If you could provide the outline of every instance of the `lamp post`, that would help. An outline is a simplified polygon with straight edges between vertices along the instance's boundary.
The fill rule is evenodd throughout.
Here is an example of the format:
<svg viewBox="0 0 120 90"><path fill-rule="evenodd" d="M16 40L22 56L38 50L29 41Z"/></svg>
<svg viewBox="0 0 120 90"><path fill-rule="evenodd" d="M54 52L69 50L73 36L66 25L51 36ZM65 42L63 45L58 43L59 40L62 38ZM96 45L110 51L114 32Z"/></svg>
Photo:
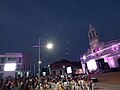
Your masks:
<svg viewBox="0 0 120 90"><path fill-rule="evenodd" d="M40 65L41 67L41 61L39 59L38 66L38 76L40 79L40 74L41 70Z"/></svg>
<svg viewBox="0 0 120 90"><path fill-rule="evenodd" d="M51 74L51 69L50 65L48 65L49 73L50 76Z"/></svg>
<svg viewBox="0 0 120 90"><path fill-rule="evenodd" d="M63 66L63 74L65 78L65 66Z"/></svg>
<svg viewBox="0 0 120 90"><path fill-rule="evenodd" d="M39 36L39 44L36 46L32 46L34 47L38 47L38 55L39 53L38 58L38 78L40 78L40 77L41 67L40 69L41 65L41 62L42 64L41 59L41 50L40 46L41 48L40 38ZM53 44L52 43L48 43L46 46L47 49L52 49L53 48Z"/></svg>
<svg viewBox="0 0 120 90"><path fill-rule="evenodd" d="M40 52L41 54L40 49L40 36L39 38L39 45L38 46L39 50L38 53L39 51L38 60L38 77L40 78L41 67L40 69L41 65Z"/></svg>

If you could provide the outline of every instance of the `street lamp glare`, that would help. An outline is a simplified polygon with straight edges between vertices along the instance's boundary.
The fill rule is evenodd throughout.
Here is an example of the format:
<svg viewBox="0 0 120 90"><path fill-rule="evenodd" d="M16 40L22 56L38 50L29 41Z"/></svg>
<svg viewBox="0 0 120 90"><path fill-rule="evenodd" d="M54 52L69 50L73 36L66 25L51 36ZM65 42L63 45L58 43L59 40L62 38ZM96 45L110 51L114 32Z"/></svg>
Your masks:
<svg viewBox="0 0 120 90"><path fill-rule="evenodd" d="M52 43L48 43L46 47L49 49L52 49L53 48L53 44Z"/></svg>

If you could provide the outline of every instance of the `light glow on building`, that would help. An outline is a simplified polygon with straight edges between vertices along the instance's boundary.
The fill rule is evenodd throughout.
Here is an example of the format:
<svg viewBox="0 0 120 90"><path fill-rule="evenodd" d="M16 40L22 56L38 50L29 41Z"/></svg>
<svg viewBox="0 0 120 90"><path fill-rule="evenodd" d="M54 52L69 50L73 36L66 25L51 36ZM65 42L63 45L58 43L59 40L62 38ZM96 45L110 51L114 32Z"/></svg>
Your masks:
<svg viewBox="0 0 120 90"><path fill-rule="evenodd" d="M113 68L114 67L116 67L114 60L114 58L112 57L108 57L108 61L107 61L109 65L109 66Z"/></svg>
<svg viewBox="0 0 120 90"><path fill-rule="evenodd" d="M92 59L88 61L87 64L87 68L88 66L89 71L96 70L97 69L97 65L95 61L95 59Z"/></svg>
<svg viewBox="0 0 120 90"><path fill-rule="evenodd" d="M84 60L86 60L86 56L84 54L83 59Z"/></svg>
<svg viewBox="0 0 120 90"><path fill-rule="evenodd" d="M16 69L16 63L6 63L4 67L4 71L15 71Z"/></svg>

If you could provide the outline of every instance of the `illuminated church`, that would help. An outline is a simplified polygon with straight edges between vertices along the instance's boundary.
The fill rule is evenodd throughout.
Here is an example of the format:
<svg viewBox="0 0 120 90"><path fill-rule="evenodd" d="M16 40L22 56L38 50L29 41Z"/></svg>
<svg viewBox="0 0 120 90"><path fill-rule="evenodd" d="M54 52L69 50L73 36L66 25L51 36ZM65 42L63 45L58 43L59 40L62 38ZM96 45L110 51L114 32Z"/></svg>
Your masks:
<svg viewBox="0 0 120 90"><path fill-rule="evenodd" d="M99 40L99 36L97 32L96 33L96 28L94 28L90 23L89 28L88 35L89 39L89 43L90 47L89 47L88 51L87 51L82 55L80 57L81 62L82 66L84 72L86 72L86 69L90 71L91 73L91 71L100 70L104 70L112 68L116 68L120 67L120 39L107 42L102 42Z"/></svg>

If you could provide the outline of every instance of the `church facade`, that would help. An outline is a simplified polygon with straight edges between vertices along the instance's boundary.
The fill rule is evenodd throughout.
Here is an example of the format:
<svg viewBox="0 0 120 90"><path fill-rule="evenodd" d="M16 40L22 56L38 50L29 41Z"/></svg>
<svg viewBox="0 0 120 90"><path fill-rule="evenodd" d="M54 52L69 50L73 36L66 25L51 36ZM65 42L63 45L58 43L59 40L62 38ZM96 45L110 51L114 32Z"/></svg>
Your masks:
<svg viewBox="0 0 120 90"><path fill-rule="evenodd" d="M89 25L89 33L88 31L89 43L90 47L89 48L83 55L80 55L80 58L82 66L84 72L86 72L86 69L90 71L91 73L91 71L100 70L105 70L109 68L115 68L120 67L120 39L107 42L102 42L100 41L98 33L97 34L96 28L95 28L91 25Z"/></svg>

